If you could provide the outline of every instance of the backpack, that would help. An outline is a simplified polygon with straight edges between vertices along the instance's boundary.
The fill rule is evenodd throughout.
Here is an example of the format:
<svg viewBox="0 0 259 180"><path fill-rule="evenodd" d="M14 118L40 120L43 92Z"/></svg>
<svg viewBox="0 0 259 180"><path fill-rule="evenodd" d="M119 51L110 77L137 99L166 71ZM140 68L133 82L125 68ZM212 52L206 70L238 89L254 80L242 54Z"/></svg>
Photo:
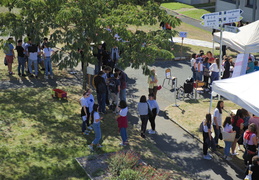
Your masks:
<svg viewBox="0 0 259 180"><path fill-rule="evenodd" d="M111 80L110 78L109 84L109 88L110 92L115 93L117 88L116 81L116 79L112 78Z"/></svg>
<svg viewBox="0 0 259 180"><path fill-rule="evenodd" d="M204 129L203 124L203 120L200 124L199 129L198 128L199 132L203 132Z"/></svg>

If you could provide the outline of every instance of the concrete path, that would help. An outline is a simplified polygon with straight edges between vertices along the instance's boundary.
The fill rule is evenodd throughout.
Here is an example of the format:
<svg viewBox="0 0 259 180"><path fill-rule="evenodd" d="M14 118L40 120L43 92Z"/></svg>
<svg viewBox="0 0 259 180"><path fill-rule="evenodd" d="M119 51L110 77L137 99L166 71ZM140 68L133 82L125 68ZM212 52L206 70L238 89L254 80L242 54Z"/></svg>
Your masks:
<svg viewBox="0 0 259 180"><path fill-rule="evenodd" d="M165 108L171 104L174 104L174 94L171 88L166 81L165 85L158 93L157 101L161 109L160 115L156 118L156 129L159 134L146 136L162 151L169 157L175 161L179 166L183 168L183 171L190 175L192 179L198 179L205 180L203 179L218 180L234 180L243 178L243 174L229 165L228 163L214 154L213 160L209 161L203 159L202 156L202 143L201 143L165 116ZM137 104L141 95L148 95L147 82L147 77L143 75L141 70L134 70L128 67L125 71L130 79L129 81L128 98L127 100L130 106L130 116L131 114L130 122L140 129L140 120L137 118L136 109ZM172 68L173 74L177 76L179 85L183 84L183 83L187 77L191 76L191 72L188 61L166 61L162 62L156 62L155 65L158 76L159 84L162 84L164 77L164 72L165 68ZM150 128L149 124L147 128Z"/></svg>
<svg viewBox="0 0 259 180"><path fill-rule="evenodd" d="M187 38L184 38L183 43L183 44L187 44L196 46L200 46L204 47L213 48L213 42L211 42L199 40ZM173 37L173 41L178 43L182 43L182 38L180 37ZM216 44L215 42L214 47L220 47L220 46L217 42Z"/></svg>

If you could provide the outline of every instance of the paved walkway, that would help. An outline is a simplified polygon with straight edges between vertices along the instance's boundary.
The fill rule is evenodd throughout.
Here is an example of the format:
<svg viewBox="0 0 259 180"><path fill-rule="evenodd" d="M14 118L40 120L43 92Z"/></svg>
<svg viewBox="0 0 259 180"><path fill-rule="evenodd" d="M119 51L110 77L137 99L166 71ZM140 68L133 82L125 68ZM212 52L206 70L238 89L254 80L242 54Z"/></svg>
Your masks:
<svg viewBox="0 0 259 180"><path fill-rule="evenodd" d="M199 40L187 38L184 38L183 43L183 44L187 44L196 46L200 46L204 47L213 48L213 42L211 42ZM173 37L173 41L178 43L182 43L182 38L180 37ZM218 47L220 46L217 42L216 44L215 42L214 47Z"/></svg>

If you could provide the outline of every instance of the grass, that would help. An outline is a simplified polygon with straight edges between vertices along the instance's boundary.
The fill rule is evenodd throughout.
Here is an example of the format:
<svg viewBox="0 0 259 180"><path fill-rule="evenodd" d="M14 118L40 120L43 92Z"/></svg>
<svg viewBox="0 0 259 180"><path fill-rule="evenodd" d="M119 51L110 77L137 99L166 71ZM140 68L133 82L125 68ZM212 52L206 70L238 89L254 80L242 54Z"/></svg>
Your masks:
<svg viewBox="0 0 259 180"><path fill-rule="evenodd" d="M87 146L95 138L93 133L88 136L81 135L81 129L80 108L78 101L82 92L81 87L74 86L72 87L57 87L68 92L68 100L63 100L51 99L51 87L9 89L0 91L0 104L1 114L0 121L1 125L0 132L0 157L1 161L0 174L0 179L86 179L86 175L83 170L76 162L74 158L85 156L119 151L124 148L117 145L121 142L116 122L112 113L105 115L101 126L102 130L102 140L103 148L91 153ZM143 160L154 167L165 169L175 175L175 179L179 178L182 174L181 169L169 158L151 143L147 140L140 138L138 129L134 129L130 124L128 130L130 138L130 147L124 147L138 152ZM102 172L96 172L97 175Z"/></svg>
<svg viewBox="0 0 259 180"><path fill-rule="evenodd" d="M208 99L202 99L198 100L189 100L178 102L180 106L180 108L178 108L170 106L166 109L170 118L177 122L183 127L188 130L191 134L193 134L197 137L202 141L202 134L198 130L200 123L205 119L205 115L209 112L210 100ZM228 100L224 100L224 108L227 112L223 111L222 116L222 120L224 121L226 116L228 116L232 109L233 110L241 108L241 107L232 102ZM233 158L233 162L242 169L244 167L244 163L242 157L243 153L242 151L239 155ZM217 102L217 100L213 100L212 103L212 107L211 112L213 115L213 112L216 106ZM222 147L226 147L225 146L223 141L219 141L219 146L220 144ZM223 156L223 149L219 151ZM185 110L184 114L181 110Z"/></svg>
<svg viewBox="0 0 259 180"><path fill-rule="evenodd" d="M188 8L189 9L197 8L206 7L215 6L215 3L206 3L202 4L190 5L178 2L171 2L169 3L162 3L161 6L172 10L179 10Z"/></svg>
<svg viewBox="0 0 259 180"><path fill-rule="evenodd" d="M202 20L201 17L204 13L205 14L210 13L215 11L215 8L211 8L209 9L199 9L195 10L183 11L178 11L179 13L184 15L198 20Z"/></svg>

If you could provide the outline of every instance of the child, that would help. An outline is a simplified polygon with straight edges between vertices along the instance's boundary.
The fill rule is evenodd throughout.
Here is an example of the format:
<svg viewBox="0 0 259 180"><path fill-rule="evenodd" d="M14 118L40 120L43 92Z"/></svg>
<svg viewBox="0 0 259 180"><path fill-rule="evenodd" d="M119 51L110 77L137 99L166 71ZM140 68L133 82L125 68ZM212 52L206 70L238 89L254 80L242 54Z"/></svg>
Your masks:
<svg viewBox="0 0 259 180"><path fill-rule="evenodd" d="M99 144L99 142L101 138L101 130L100 123L101 125L100 121L104 118L102 117L100 117L98 110L99 105L98 104L94 104L93 108L92 117L94 120L93 125L95 136L95 138L91 144L87 146L93 151L94 150L93 147L95 145L97 145L98 149L99 148L103 147Z"/></svg>
<svg viewBox="0 0 259 180"><path fill-rule="evenodd" d="M120 133L122 139L122 143L118 144L121 146L125 146L128 142L128 140L126 128L128 127L128 123L127 116L128 108L126 102L123 100L121 100L118 107L119 111L119 115L118 115L115 117L117 120Z"/></svg>
<svg viewBox="0 0 259 180"><path fill-rule="evenodd" d="M226 117L224 122L223 124L224 132L231 133L233 133L233 127L231 123L231 117L227 116L229 117ZM230 154L230 149L232 145L232 142L228 141L225 141L224 139L225 144L224 153L224 158L227 160L231 160L233 159L229 156Z"/></svg>
<svg viewBox="0 0 259 180"><path fill-rule="evenodd" d="M209 113L210 114L206 114L206 118L204 122L203 123L203 158L207 160L211 160L212 158L212 156L207 152L210 145L211 147L212 145L212 149L215 150L215 144L213 139L211 135L211 114Z"/></svg>

